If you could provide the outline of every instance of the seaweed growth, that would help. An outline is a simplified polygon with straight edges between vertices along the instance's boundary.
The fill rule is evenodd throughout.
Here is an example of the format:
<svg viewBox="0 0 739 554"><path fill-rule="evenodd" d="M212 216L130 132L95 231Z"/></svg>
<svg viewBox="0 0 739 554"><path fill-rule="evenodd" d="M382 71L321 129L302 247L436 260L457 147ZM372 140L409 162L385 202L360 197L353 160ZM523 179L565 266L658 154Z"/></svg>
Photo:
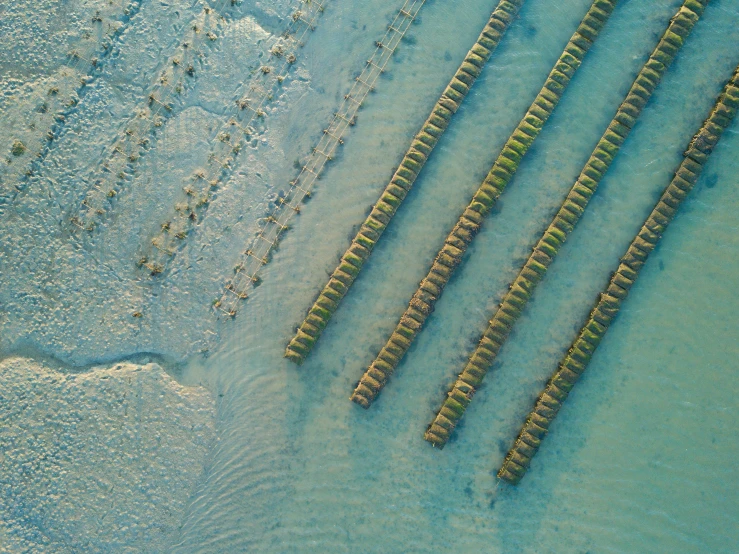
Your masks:
<svg viewBox="0 0 739 554"><path fill-rule="evenodd" d="M616 5L616 0L595 0L565 47L564 51L549 74L541 90L504 146L489 172L449 235L426 276L421 283L387 343L362 377L351 397L351 401L368 408L383 388L422 327L469 245L479 230L482 223L514 175L522 159L533 143L554 110L570 81Z"/></svg>
<svg viewBox="0 0 739 554"><path fill-rule="evenodd" d="M425 435L426 440L437 446L442 447L469 405L473 393L479 386L530 298L563 244L581 217L590 200L659 82L703 12L708 0L686 0L672 19L649 58L637 76L628 93L557 213L506 293L482 337Z"/></svg>
<svg viewBox="0 0 739 554"><path fill-rule="evenodd" d="M644 264L682 203L695 185L707 160L723 133L733 120L739 107L739 66L718 98L708 118L692 139L672 180L633 240L572 345L536 402L498 473L498 478L515 485L522 479L548 430L571 390L587 367L595 351L613 322Z"/></svg>
<svg viewBox="0 0 739 554"><path fill-rule="evenodd" d="M398 168L347 250L303 322L299 327L296 335L286 348L285 357L299 364L303 362L357 276L367 258L406 196L448 125L488 60L497 47L503 35L523 3L523 0L503 0L498 4L480 35L437 102L421 129L414 137Z"/></svg>

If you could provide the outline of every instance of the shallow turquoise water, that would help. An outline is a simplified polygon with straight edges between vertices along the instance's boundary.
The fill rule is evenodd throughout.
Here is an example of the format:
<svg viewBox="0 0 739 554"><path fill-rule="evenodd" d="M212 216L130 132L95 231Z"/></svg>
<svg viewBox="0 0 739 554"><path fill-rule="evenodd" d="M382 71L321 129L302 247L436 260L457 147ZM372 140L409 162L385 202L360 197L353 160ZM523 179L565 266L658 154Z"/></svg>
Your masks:
<svg viewBox="0 0 739 554"><path fill-rule="evenodd" d="M665 235L588 370L558 418L520 486L497 485L495 474L536 396L576 332L621 255L680 160L681 153L739 60L739 3L714 0L655 93L578 226L529 305L450 444L440 452L423 441L424 430L522 261L562 200L680 0L626 0L620 4L468 254L424 330L375 405L366 412L347 400L352 388L387 337L447 233L537 91L590 2L586 0L528 0L451 125L398 214L308 361L299 369L282 358L283 348L408 144L495 5L489 0L432 0L427 5L363 109L344 146L263 273L263 283L233 321L219 322L209 357L197 356L169 372L186 385L206 385L216 398L215 437L174 539L176 552L736 552L739 541L737 447L731 432L739 389L735 378L739 301L733 293L739 272L738 241L739 126L726 132L693 193ZM292 93L273 120L285 136L266 152L268 190L278 189L293 175L292 161L306 153L400 3L381 0L352 3L331 2L304 53L310 86ZM192 247L189 272L178 268L163 291L163 315L149 330L199 327L202 313L176 311L196 286L212 298L222 286L223 269L235 259L250 228L245 222L238 236L224 240L222 230L239 206L215 206ZM140 349L178 358L166 336L158 350L144 337ZM129 354L131 349L111 343L98 360ZM241 166L244 173L264 163L255 152ZM125 254L102 248L96 254L111 259ZM143 171L154 178L166 162ZM240 189L232 186L223 196L230 200Z"/></svg>
<svg viewBox="0 0 739 554"><path fill-rule="evenodd" d="M712 4L657 92L583 220L545 280L449 447L439 453L422 440L423 430L519 264L573 180L678 2L630 2L619 7L484 229L421 336L378 401L367 413L347 401L350 390L389 333L443 238L535 92L589 2L529 2L509 32L312 356L299 370L280 358L283 345L397 160L408 135L418 127L437 92L483 22L491 2L466 2L464 10L438 0L424 8L422 22L360 117L360 124L265 274L264 286L234 323L217 355L190 367L187 378L208 380L222 391L219 445L184 530L181 552L237 549L288 552L432 552L453 549L460 552L733 552L737 542L736 446L728 436L737 389L733 377L737 304L729 293L737 269L730 253L736 251L736 130L726 135L683 213L676 220L520 487L497 486L493 475L537 394L658 193L665 187L684 147L737 62L737 6L728 1Z"/></svg>

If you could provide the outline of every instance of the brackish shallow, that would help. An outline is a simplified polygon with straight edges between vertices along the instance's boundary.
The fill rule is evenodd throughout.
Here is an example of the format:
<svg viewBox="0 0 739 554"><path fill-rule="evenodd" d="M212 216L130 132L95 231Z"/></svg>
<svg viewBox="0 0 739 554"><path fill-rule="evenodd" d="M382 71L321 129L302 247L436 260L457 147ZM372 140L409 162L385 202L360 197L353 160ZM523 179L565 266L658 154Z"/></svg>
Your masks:
<svg viewBox="0 0 739 554"><path fill-rule="evenodd" d="M441 552L732 552L738 542L737 442L731 439L739 387L734 376L739 305L734 292L739 230L739 132L727 130L694 189L651 258L519 487L497 485L495 474L541 388L576 335L614 266L680 162L682 150L707 113L739 58L739 7L731 0L713 0L665 77L507 342L459 427L443 451L431 448L422 435L497 304L571 186L680 0L629 0L619 5L510 185L486 221L421 334L370 412L349 402L351 391L392 330L441 244L536 94L591 0L527 0L309 358L299 369L283 358L285 346L334 267L497 2L433 0L426 5L321 181L262 272L262 283L233 320L216 320L211 308L261 217L296 172L294 162L309 152L401 2L331 2L255 136L162 281L136 268L136 254L179 197L183 180L203 164L215 135L233 108L234 95L291 12L289 1L246 1L229 9L222 33L182 105L165 125L100 230L88 240L71 237L64 221L85 195L83 179L134 111L203 4L145 0L120 37L120 53L108 60L17 202L3 209L0 254L1 402L34 410L1 410L0 549L12 552ZM0 24L14 39L0 44L2 155L11 151L16 130L64 63L64 56L96 8L95 1L47 1L2 6ZM84 533L109 533L115 543L70 542ZM111 499L100 514L101 488ZM67 422L98 421L81 429Z"/></svg>

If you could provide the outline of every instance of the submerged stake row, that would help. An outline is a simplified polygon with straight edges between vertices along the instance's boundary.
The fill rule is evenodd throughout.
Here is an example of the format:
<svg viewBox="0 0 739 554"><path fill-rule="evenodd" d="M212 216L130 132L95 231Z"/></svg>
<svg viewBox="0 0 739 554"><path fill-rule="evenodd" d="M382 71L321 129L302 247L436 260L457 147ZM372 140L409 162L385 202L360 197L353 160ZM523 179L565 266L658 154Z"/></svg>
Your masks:
<svg viewBox="0 0 739 554"><path fill-rule="evenodd" d="M521 6L524 0L504 0L499 3L482 32L432 110L421 130L414 138L400 165L348 249L341 258L328 283L323 289L294 337L286 348L285 357L299 364L303 362L357 276L372 250L405 198L438 141L466 96Z"/></svg>
<svg viewBox="0 0 739 554"><path fill-rule="evenodd" d="M426 440L437 446L443 446L468 406L475 391L479 386L530 298L563 244L580 219L590 200L659 82L701 15L708 0L686 0L674 17L632 85L627 95L557 213L505 295L476 348L451 390L425 435Z"/></svg>
<svg viewBox="0 0 739 554"><path fill-rule="evenodd" d="M234 114L222 127L211 147L206 168L197 170L183 189L183 193L153 236L141 247L138 265L146 268L153 275L161 274L183 246L186 239L198 221L204 217L207 208L219 185L228 178L234 167L236 157L254 132L252 125L257 119L264 116L264 110L273 97L273 93L281 86L297 59L298 52L315 26L318 16L323 12L325 3L301 0L300 6L305 9L294 10L288 19L290 23L277 40L266 52L266 58L277 65L275 69L266 64L256 70L237 101Z"/></svg>
<svg viewBox="0 0 739 554"><path fill-rule="evenodd" d="M0 214L6 204L12 202L28 183L29 179L38 171L50 150L50 146L63 132L68 118L73 112L92 82L100 75L103 65L117 51L116 47L132 19L141 8L142 0L128 0L124 2L101 5L102 10L96 10L89 22L89 27L80 32L81 37L68 54L67 61L58 78L53 78L47 91L36 99L38 103L30 114L24 130L13 138L8 153L0 163Z"/></svg>
<svg viewBox="0 0 739 554"><path fill-rule="evenodd" d="M405 0L381 39L375 43L375 50L348 92L303 166L297 178L291 182L288 191L278 199L277 204L255 237L248 245L236 269L233 278L229 280L221 297L215 303L216 308L228 315L234 316L239 301L248 297L250 290L260 282L259 271L268 262L270 253L288 227L288 223L295 213L299 213L302 201L310 195L313 186L338 148L350 126L354 125L357 113L392 57L426 0ZM316 0L303 0L314 4Z"/></svg>
<svg viewBox="0 0 739 554"><path fill-rule="evenodd" d="M650 253L654 249L682 203L694 186L708 158L725 130L733 120L739 107L739 66L724 88L708 118L692 139L684 155L684 159L653 210L628 248L619 265L569 350L539 397L498 473L499 478L512 484L517 484L525 474L544 437L571 390L589 363L593 354L616 316Z"/></svg>
<svg viewBox="0 0 739 554"><path fill-rule="evenodd" d="M138 107L133 115L125 124L112 146L106 149L101 161L85 182L90 184L82 202L69 219L73 227L92 232L111 208L112 203L130 179L140 158L151 148L151 140L156 131L173 114L181 96L198 74L204 57L205 45L216 40L219 29L225 20L216 10L207 6L186 27L186 33L173 54L164 65L162 72L150 88L144 104ZM226 6L229 0L222 0L221 5Z"/></svg>
<svg viewBox="0 0 739 554"><path fill-rule="evenodd" d="M424 324L468 247L479 230L482 223L514 175L522 159L553 112L570 81L614 8L617 0L595 0L570 40L546 80L543 87L517 127L509 138L488 174L446 240L426 277L421 283L387 343L362 377L351 397L352 401L367 408L381 391Z"/></svg>

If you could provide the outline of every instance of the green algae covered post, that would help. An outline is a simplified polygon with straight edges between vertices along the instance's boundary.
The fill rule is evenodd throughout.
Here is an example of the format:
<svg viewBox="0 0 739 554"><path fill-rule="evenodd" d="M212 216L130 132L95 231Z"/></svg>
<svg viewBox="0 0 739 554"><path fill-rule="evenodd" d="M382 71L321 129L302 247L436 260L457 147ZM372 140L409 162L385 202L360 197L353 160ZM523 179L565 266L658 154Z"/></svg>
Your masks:
<svg viewBox="0 0 739 554"><path fill-rule="evenodd" d="M421 283L387 343L361 379L350 399L367 409L384 386L424 323L482 223L516 171L522 159L536 138L557 105L565 89L615 7L617 0L595 0L569 41L534 101L506 143L491 169L447 238L426 276Z"/></svg>
<svg viewBox="0 0 739 554"><path fill-rule="evenodd" d="M443 447L469 404L473 393L480 384L525 306L571 231L578 222L600 182L663 75L701 15L708 0L686 0L672 19L657 45L635 80L624 100L551 223L535 246L533 251L506 293L476 348L425 434L425 438L435 446ZM458 399L467 397L457 408Z"/></svg>
<svg viewBox="0 0 739 554"><path fill-rule="evenodd" d="M644 264L682 203L695 184L708 158L725 130L733 120L739 107L739 66L724 88L708 118L692 139L685 153L685 157L668 186L630 245L575 340L536 402L498 473L499 478L511 484L517 484L525 474L531 460L570 391L586 367L615 317Z"/></svg>
<svg viewBox="0 0 739 554"><path fill-rule="evenodd" d="M435 146L498 44L525 0L503 0L498 4L477 40L465 57L461 65L435 105L421 129L414 137L408 150L392 178L345 253L297 332L286 348L285 357L298 364L302 363L359 273L361 268L415 181ZM333 303L327 308L320 306L326 303L324 298L333 298Z"/></svg>

